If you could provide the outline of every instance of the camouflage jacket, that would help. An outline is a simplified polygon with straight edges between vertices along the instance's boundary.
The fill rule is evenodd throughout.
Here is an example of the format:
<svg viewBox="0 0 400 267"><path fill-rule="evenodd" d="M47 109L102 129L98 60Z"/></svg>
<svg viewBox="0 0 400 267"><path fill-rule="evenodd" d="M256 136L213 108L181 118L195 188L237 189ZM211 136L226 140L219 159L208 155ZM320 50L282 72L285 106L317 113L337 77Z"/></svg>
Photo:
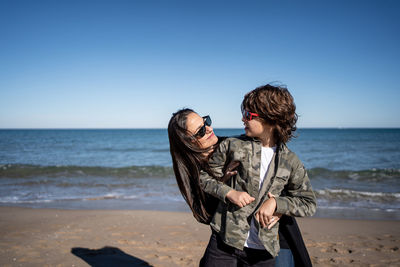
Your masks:
<svg viewBox="0 0 400 267"><path fill-rule="evenodd" d="M224 173L224 168L230 161L239 161L238 173L231 178L230 185L225 184L212 177L203 170L200 175L200 183L204 191L220 199L216 212L210 224L213 229L217 231L227 245L243 250L250 227L251 218L254 218L255 224L258 229L258 235L265 248L271 255L276 256L280 249L278 233L279 223L275 224L271 229L261 228L254 216L263 202L268 199L267 193L270 192L276 196L277 213L294 216L312 216L316 210L316 200L306 170L297 156L284 145L280 145L274 154L261 189L259 190L260 177L261 142L255 139L243 136L228 138L222 141L209 160L211 169L216 177L222 177ZM244 191L257 199L242 209L226 200L226 195L232 188L238 191Z"/></svg>

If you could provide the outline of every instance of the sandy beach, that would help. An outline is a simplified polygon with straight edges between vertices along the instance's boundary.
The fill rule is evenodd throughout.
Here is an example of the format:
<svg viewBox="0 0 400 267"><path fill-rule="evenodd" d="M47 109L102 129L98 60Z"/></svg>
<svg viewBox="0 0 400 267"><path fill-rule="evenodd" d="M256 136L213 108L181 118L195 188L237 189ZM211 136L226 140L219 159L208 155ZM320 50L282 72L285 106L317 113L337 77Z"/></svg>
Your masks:
<svg viewBox="0 0 400 267"><path fill-rule="evenodd" d="M196 222L190 213L149 211L129 210L74 210L34 209L10 207L0 207L0 266L197 266L206 246L210 233L209 227ZM400 266L400 221L355 220L346 220L315 218L299 218L298 222L300 226L314 266Z"/></svg>

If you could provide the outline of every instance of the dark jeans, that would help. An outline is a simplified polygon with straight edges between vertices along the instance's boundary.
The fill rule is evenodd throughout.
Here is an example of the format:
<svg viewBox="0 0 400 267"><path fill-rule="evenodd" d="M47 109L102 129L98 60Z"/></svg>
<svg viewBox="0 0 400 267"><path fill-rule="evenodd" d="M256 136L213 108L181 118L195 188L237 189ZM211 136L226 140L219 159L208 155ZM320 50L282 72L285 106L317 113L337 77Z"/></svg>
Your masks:
<svg viewBox="0 0 400 267"><path fill-rule="evenodd" d="M290 249L283 249L281 248L279 253L277 257L275 257L275 267L293 267L295 266L294 259L292 253Z"/></svg>
<svg viewBox="0 0 400 267"><path fill-rule="evenodd" d="M275 267L275 259L265 250L261 250L246 248L245 247L243 251L230 246L225 244L216 232L213 231L209 243L207 247L204 255L200 262L200 267L245 267L249 266L256 267L269 267L267 266Z"/></svg>

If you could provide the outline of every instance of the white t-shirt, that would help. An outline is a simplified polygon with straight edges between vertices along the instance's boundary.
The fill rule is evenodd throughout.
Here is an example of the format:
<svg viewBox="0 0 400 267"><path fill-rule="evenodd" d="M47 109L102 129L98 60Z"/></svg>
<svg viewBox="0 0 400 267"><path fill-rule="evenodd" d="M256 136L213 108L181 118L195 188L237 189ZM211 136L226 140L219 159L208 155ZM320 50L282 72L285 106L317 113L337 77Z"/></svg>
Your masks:
<svg viewBox="0 0 400 267"><path fill-rule="evenodd" d="M264 183L264 179L266 175L270 165L273 156L276 150L276 147L262 147L261 153L260 170L260 176L259 191ZM265 248L260 240L259 241L258 235L258 231L254 223L254 219L251 220L251 221L249 233L245 243L244 246L249 248L266 250L265 249Z"/></svg>

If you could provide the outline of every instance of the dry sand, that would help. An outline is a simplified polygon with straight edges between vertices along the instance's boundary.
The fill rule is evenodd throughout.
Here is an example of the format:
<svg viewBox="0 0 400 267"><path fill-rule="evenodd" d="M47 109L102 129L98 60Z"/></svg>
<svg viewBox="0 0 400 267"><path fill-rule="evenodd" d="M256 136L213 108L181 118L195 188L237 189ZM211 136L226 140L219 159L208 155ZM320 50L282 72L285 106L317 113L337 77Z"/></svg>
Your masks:
<svg viewBox="0 0 400 267"><path fill-rule="evenodd" d="M0 266L193 266L197 266L207 244L210 233L208 226L197 223L190 213L127 210L61 210L0 207ZM313 218L302 218L297 220L300 226L314 266L400 266L400 221L380 221L344 220Z"/></svg>

